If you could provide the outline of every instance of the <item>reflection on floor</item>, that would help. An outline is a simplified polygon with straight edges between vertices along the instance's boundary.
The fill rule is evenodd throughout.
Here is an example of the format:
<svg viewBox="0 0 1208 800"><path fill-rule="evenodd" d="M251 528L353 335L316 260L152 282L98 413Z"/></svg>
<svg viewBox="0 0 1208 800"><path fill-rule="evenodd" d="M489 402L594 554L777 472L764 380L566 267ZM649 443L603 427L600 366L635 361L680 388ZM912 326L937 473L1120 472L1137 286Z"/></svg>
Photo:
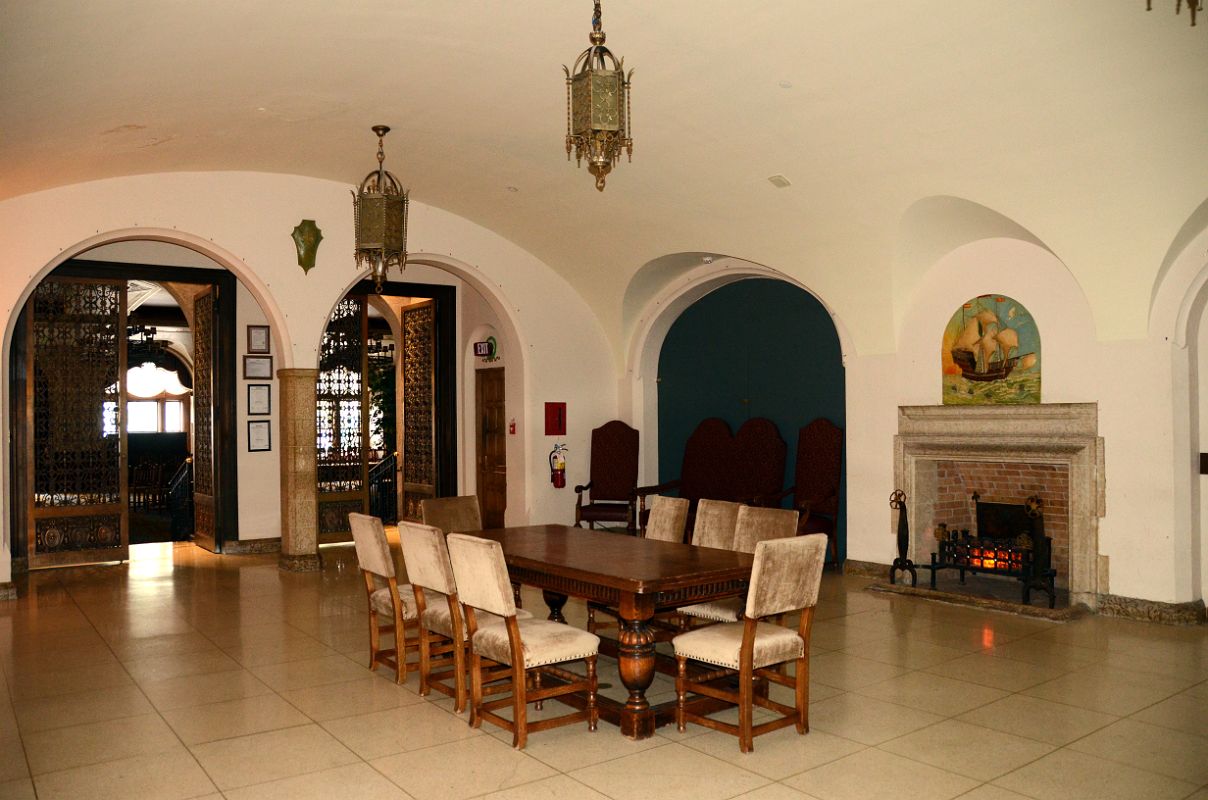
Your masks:
<svg viewBox="0 0 1208 800"><path fill-rule="evenodd" d="M129 564L42 571L20 581L20 600L0 605L0 797L177 798L530 798L819 798L823 800L917 796L929 798L1183 798L1208 799L1208 631L1092 617L1062 624L867 592L864 580L826 575L813 641L811 733L800 737L789 728L757 739L754 753L743 756L732 737L691 726L685 735L666 728L647 742L628 742L606 723L594 735L577 726L533 734L524 753L511 750L506 734L494 729L471 730L443 696L417 697L414 676L401 688L365 667L367 636L363 591L351 547L325 547L322 573L281 574L273 556L213 556L188 544L134 546ZM650 696L657 701L671 696L671 682L659 676ZM583 606L573 602L566 607L572 624L583 624ZM620 683L611 668L602 671L615 697ZM529 609L542 609L538 593L525 593Z"/></svg>

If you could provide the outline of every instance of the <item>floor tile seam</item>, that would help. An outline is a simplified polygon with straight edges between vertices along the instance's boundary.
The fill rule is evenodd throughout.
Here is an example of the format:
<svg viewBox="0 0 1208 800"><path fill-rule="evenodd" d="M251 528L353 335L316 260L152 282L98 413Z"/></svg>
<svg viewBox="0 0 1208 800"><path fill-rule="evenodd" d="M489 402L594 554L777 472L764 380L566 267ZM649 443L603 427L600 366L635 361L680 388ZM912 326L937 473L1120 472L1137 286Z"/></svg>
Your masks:
<svg viewBox="0 0 1208 800"><path fill-rule="evenodd" d="M747 793L776 782L776 780L759 774L734 763L720 758L710 753L698 750L678 741L668 739L667 744L634 753L626 754L623 758L662 749L666 747L684 747L693 754L703 756L723 767L736 769L762 782L757 785L749 788L738 794ZM564 773L570 777L574 778L576 773L580 773L595 768L600 764L610 763L619 759L609 759L598 764L586 765ZM607 795L607 793L588 785L593 790ZM627 798L617 798L617 800L630 800ZM737 745L737 737L734 741Z"/></svg>
<svg viewBox="0 0 1208 800"><path fill-rule="evenodd" d="M357 762L365 764L372 768L371 764L337 738L325 731L342 748L351 754L356 760L333 766L324 766L313 768L304 768L300 771L296 771L286 776L273 778L224 788L220 786L215 778L211 775L191 748L187 748L190 754L214 787L216 792L226 798L227 792L240 791L254 787L261 786L300 776L311 775L328 770L352 765ZM276 731L262 731L255 733L231 738L243 738L258 735L264 733L271 733ZM195 745L199 747L215 743L208 742ZM202 794L197 797L203 797L208 795ZM214 741L230 741L228 739Z"/></svg>
<svg viewBox="0 0 1208 800"><path fill-rule="evenodd" d="M1162 696L1157 700L1140 708L1122 714L1118 714L1097 708L1090 708L1034 694L1028 694L1038 688L1062 679L1069 677L1070 673L1049 681L1026 688L1016 693L1048 702L1054 702L1073 707L1105 714L1109 714L1121 718L1126 718L1146 710L1154 706L1167 701L1183 693L1185 689L1178 690Z"/></svg>
<svg viewBox="0 0 1208 800"><path fill-rule="evenodd" d="M581 767L575 769L583 769L613 762L636 754L634 753L626 753L619 755L603 759ZM653 751L664 747L670 744L682 744L684 743L665 738L661 743L655 744L637 752L642 753ZM556 765L544 760L539 756L530 754L531 757L537 760L561 774L569 776L569 773ZM614 730L604 734L621 735L618 727ZM598 735L605 729L601 728L593 735ZM504 741L497 737L491 736L498 741ZM535 736L540 736L542 732L538 732ZM610 728L616 727L605 723Z"/></svg>
<svg viewBox="0 0 1208 800"><path fill-rule="evenodd" d="M876 749L886 754L942 772L950 776L966 780L971 780L986 783L982 779L958 773L946 768L938 766L922 760L885 749L882 745L921 732L949 720L940 720L899 737L881 742L874 745L868 745L865 749ZM842 757L845 758L856 755L861 751Z"/></svg>
<svg viewBox="0 0 1208 800"><path fill-rule="evenodd" d="M1173 727L1162 723L1139 719L1134 719L1137 715L1165 702L1182 693L1178 693L1129 714L1120 717L1121 720L1128 719L1136 722L1154 727L1160 728L1165 731L1172 731L1182 733L1199 738L1208 740L1208 734L1201 734L1181 728Z"/></svg>
<svg viewBox="0 0 1208 800"><path fill-rule="evenodd" d="M294 723L282 726L238 734L200 741L184 745L188 748L236 739L259 734L277 732L317 724L307 716L305 722ZM173 731L175 734L175 727Z"/></svg>
<svg viewBox="0 0 1208 800"><path fill-rule="evenodd" d="M1159 776L1172 779L1195 785L1195 781L1145 768L1101 753L1074 749L1073 745L1083 741L1111 726L1104 726L1079 737L1062 745L1060 749L1068 749L1076 753L1087 755ZM1186 734L1198 738L1205 738L1208 745L1208 737L1201 737L1195 734ZM1162 730L1171 731L1175 729L1163 728ZM1152 727L1163 727L1150 724ZM1188 732L1178 731L1184 733Z"/></svg>
<svg viewBox="0 0 1208 800"><path fill-rule="evenodd" d="M1196 786L1195 782L1161 773L1101 755L1073 749L1068 745L1075 743L1071 742L1060 746L1049 752L1020 766L1015 769L996 778L991 782L1000 780L1039 761L1059 753L1064 750L1076 755L1088 757L1120 766L1166 780L1172 780L1192 786ZM1094 733L1090 733L1073 741L1079 741ZM1196 787L1188 796L1193 794L1202 787ZM1013 787L1010 791L1021 792Z"/></svg>
<svg viewBox="0 0 1208 800"><path fill-rule="evenodd" d="M337 655L345 655L328 646L323 645L333 652L323 655L306 655L291 657L278 661L277 660L265 662L249 663L241 660L230 652L222 648L218 649L241 666L241 668L249 670L254 667L265 667L310 660L316 658L325 658Z"/></svg>

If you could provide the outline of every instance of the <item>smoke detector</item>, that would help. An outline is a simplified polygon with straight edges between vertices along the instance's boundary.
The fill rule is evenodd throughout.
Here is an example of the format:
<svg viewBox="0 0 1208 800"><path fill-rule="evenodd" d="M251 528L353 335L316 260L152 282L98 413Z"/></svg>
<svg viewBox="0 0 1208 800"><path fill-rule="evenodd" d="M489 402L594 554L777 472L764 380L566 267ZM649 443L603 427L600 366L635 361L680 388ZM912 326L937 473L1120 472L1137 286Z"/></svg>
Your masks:
<svg viewBox="0 0 1208 800"><path fill-rule="evenodd" d="M781 174L777 174L767 178L768 182L777 188L785 188L791 185L791 182L788 178Z"/></svg>

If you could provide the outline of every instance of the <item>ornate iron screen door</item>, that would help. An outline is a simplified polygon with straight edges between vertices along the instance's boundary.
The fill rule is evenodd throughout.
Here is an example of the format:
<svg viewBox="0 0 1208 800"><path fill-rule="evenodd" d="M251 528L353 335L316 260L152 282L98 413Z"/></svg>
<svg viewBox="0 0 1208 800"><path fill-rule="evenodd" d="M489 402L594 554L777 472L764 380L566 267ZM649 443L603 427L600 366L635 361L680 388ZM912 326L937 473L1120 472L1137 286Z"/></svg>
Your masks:
<svg viewBox="0 0 1208 800"><path fill-rule="evenodd" d="M349 295L337 305L330 318L321 343L316 407L317 449L318 530L320 536L350 531L347 515L350 511L367 513L369 499L366 450L368 439L367 333L367 310L365 297Z"/></svg>
<svg viewBox="0 0 1208 800"><path fill-rule="evenodd" d="M47 278L33 293L28 321L26 436L33 454L26 461L26 511L29 567L36 567L128 559L128 529L125 413L126 335L126 285L124 281Z"/></svg>
<svg viewBox="0 0 1208 800"><path fill-rule="evenodd" d="M194 543L212 552L216 551L215 485L214 452L214 365L216 321L216 289L209 288L194 296L194 372L193 402L194 418L193 438L194 500Z"/></svg>
<svg viewBox="0 0 1208 800"><path fill-rule="evenodd" d="M436 303L430 300L404 307L402 314L403 443L402 458L403 497L401 517L417 522L421 517L420 500L435 497L437 469L435 442L435 317Z"/></svg>

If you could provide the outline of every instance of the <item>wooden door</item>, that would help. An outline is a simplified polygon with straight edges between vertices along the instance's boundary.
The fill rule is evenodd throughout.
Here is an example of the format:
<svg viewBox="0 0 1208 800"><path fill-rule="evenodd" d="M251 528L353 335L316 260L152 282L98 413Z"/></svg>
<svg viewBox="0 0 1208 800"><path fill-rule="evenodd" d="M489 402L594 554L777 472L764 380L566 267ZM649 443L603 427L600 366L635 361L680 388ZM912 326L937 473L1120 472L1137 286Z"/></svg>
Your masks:
<svg viewBox="0 0 1208 800"><path fill-rule="evenodd" d="M503 527L506 504L506 419L504 367L476 371L477 469L477 491L483 516L483 523L486 528Z"/></svg>
<svg viewBox="0 0 1208 800"><path fill-rule="evenodd" d="M430 300L405 306L402 311L402 405L403 409L401 458L402 493L401 518L418 522L421 518L420 501L437 496L437 479L439 468L435 443L436 424L436 303Z"/></svg>
<svg viewBox="0 0 1208 800"><path fill-rule="evenodd" d="M126 349L126 281L47 278L33 291L27 316L24 441L29 445L22 481L29 568L128 559L128 498L125 409Z"/></svg>
<svg viewBox="0 0 1208 800"><path fill-rule="evenodd" d="M217 317L216 288L209 287L194 295L193 320L194 350L193 421L194 517L193 542L206 550L217 552L215 493L215 364Z"/></svg>

